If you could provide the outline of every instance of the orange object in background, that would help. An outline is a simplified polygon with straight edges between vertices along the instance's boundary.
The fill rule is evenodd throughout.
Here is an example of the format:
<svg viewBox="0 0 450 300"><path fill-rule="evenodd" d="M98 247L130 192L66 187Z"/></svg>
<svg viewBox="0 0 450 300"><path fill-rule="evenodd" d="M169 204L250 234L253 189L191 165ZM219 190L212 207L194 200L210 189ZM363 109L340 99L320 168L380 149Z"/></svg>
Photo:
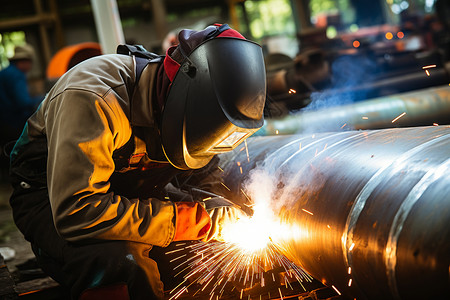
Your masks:
<svg viewBox="0 0 450 300"><path fill-rule="evenodd" d="M66 72L71 68L77 64L89 58L100 55L102 54L100 44L95 42L86 42L65 47L58 51L52 58L47 68L47 79L52 80L56 80L62 76Z"/></svg>

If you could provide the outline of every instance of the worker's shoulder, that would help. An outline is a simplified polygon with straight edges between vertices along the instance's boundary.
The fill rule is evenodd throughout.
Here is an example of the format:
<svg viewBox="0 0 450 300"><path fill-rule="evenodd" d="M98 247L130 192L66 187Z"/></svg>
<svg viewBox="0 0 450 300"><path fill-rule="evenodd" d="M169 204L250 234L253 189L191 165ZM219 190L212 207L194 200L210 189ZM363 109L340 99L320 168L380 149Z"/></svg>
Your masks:
<svg viewBox="0 0 450 300"><path fill-rule="evenodd" d="M131 56L116 54L107 54L90 58L84 61L77 65L67 72L68 77L69 77L73 80L73 76L89 77L96 76L113 77L118 75L115 74L125 74L134 75L134 71L135 63Z"/></svg>
<svg viewBox="0 0 450 300"><path fill-rule="evenodd" d="M135 64L132 57L124 55L111 54L109 55L103 55L91 58L82 62L71 69L60 78L50 91L49 96L52 97L58 96L67 91L73 91L93 93L101 96L112 89L115 90L125 87L125 90L134 85L135 77Z"/></svg>

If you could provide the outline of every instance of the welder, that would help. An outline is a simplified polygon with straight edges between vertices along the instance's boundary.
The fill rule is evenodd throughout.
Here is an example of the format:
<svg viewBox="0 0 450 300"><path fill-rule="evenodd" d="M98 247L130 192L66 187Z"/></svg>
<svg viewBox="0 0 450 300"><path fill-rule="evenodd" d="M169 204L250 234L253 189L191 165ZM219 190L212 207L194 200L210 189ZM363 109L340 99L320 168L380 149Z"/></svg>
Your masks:
<svg viewBox="0 0 450 300"><path fill-rule="evenodd" d="M152 248L165 247L175 241L218 239L223 221L237 219L244 214L239 207L219 196L201 203L193 193L185 193L190 189L222 194L217 155L233 149L263 125L263 111L266 89L262 48L226 25L216 24L201 31L183 30L179 33L179 44L168 49L165 56L147 53L139 46L119 46L118 54L103 55L86 60L65 73L52 88L39 108L29 119L11 154L11 179L14 190L10 200L16 224L29 242L43 270L63 286L69 288L73 299L163 299L164 289L160 276L157 259L151 258Z"/></svg>

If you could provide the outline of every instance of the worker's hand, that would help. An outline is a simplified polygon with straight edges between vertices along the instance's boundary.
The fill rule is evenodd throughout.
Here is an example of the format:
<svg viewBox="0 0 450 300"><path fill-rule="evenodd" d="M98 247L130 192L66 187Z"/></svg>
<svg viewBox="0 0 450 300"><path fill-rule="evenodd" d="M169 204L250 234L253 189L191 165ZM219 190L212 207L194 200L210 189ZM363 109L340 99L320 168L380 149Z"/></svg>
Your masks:
<svg viewBox="0 0 450 300"><path fill-rule="evenodd" d="M192 240L201 240L206 238L209 230L211 226L211 221L209 216L204 207L200 203L196 202L176 202L175 205L177 210L176 215L176 230L175 235L173 241Z"/></svg>
<svg viewBox="0 0 450 300"><path fill-rule="evenodd" d="M211 227L206 238L203 240L206 241L215 240L223 242L222 233L223 225L229 222L234 222L243 217L248 217L248 215L237 206L230 201L224 198L220 197L215 197L205 201L204 202L205 207L211 219Z"/></svg>
<svg viewBox="0 0 450 300"><path fill-rule="evenodd" d="M194 198L193 197L190 193L183 191L180 189L176 187L171 183L170 183L166 185L165 190L170 201L175 202L194 202Z"/></svg>

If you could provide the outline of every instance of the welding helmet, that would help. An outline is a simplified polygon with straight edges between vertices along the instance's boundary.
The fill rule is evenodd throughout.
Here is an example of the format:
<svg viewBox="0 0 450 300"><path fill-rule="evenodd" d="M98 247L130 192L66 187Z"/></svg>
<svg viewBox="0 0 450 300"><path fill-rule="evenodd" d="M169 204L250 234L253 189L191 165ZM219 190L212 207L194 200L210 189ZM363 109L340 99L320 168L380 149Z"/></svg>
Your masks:
<svg viewBox="0 0 450 300"><path fill-rule="evenodd" d="M207 38L198 45L187 55L183 58L171 84L164 107L161 120L161 139L165 156L172 165L180 169L195 169L203 167L211 160L214 155L232 150L263 125L263 111L266 94L266 78L262 50L259 45L246 39L233 36L219 35L217 37Z"/></svg>

